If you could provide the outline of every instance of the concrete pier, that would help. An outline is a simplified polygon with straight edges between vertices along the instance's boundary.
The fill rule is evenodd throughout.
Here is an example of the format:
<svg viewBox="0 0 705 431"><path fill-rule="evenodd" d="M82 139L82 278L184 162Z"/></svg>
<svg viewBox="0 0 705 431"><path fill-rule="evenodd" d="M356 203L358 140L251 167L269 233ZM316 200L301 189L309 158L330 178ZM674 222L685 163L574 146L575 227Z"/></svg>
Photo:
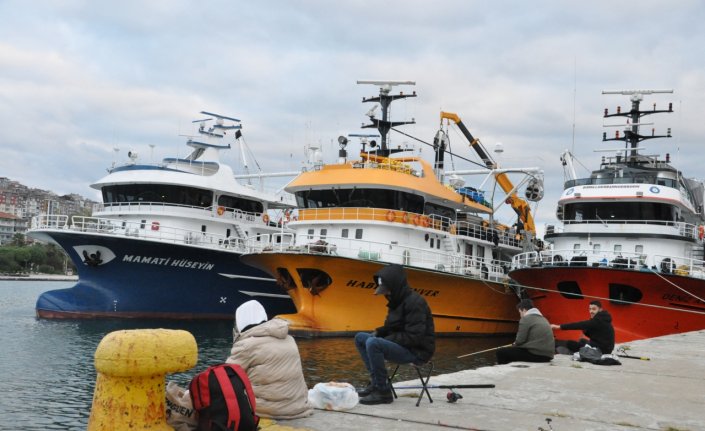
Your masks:
<svg viewBox="0 0 705 431"><path fill-rule="evenodd" d="M559 355L549 364L519 363L487 367L431 377L430 385L474 384L491 383L497 386L492 389L458 389L463 398L456 403L446 403L447 389L431 389L432 405L425 397L419 407L415 407L417 390L399 390L400 398L390 405L367 406L359 405L347 412L316 411L312 417L289 421L278 421L278 425L315 430L434 430L445 428L496 431L512 430L597 431L633 431L640 430L685 431L705 430L705 330L620 344L629 347L627 355L647 357L651 360L620 358L622 366L602 366L573 361L568 355ZM395 385L417 385L416 380Z"/></svg>

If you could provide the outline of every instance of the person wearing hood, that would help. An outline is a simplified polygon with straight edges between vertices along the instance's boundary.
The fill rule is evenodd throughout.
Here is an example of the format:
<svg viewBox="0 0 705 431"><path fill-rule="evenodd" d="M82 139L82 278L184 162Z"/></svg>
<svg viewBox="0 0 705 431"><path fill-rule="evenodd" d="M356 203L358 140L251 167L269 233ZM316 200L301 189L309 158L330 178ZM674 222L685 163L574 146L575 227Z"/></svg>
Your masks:
<svg viewBox="0 0 705 431"><path fill-rule="evenodd" d="M516 361L531 362L549 362L553 359L555 346L555 342L552 330L550 324L535 306L530 299L522 299L516 307L520 315L518 331L514 342L512 346L500 348L496 352L496 356L498 364L505 364Z"/></svg>
<svg viewBox="0 0 705 431"><path fill-rule="evenodd" d="M582 338L577 341L567 341L565 346L557 346L556 350L561 354L564 348L566 353L574 353L587 344L600 350L602 354L611 354L614 348L615 342L615 334L612 322L612 318L608 311L604 310L599 300L594 300L589 303L589 313L591 317L589 320L563 324L552 324L551 329L572 330L582 330L584 334L588 339Z"/></svg>
<svg viewBox="0 0 705 431"><path fill-rule="evenodd" d="M294 419L310 415L313 410L308 401L308 389L304 379L299 351L295 341L288 333L288 322L279 318L268 319L264 308L256 299L241 304L236 311L233 333L234 341L227 363L240 365L249 377L256 399L256 413L261 417L276 419Z"/></svg>
<svg viewBox="0 0 705 431"><path fill-rule="evenodd" d="M374 295L384 295L387 301L387 315L383 325L371 333L363 332L357 333L355 337L355 345L370 376L370 382L367 387L358 391L361 404L390 404L394 399L388 379L385 359L395 363L424 363L430 360L435 350L435 334L432 314L426 301L408 285L404 268L400 265L394 264L384 267L375 273L373 279L377 286Z"/></svg>

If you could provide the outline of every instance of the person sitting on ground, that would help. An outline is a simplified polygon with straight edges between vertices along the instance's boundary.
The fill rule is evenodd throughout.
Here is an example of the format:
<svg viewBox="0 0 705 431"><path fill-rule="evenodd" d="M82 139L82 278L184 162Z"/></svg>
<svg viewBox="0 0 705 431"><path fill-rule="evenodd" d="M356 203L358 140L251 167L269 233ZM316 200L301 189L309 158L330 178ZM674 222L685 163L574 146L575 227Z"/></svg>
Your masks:
<svg viewBox="0 0 705 431"><path fill-rule="evenodd" d="M551 329L570 330L582 330L587 339L581 338L577 341L571 340L566 342L565 346L557 345L556 350L558 353L571 354L578 351L587 344L600 350L602 354L611 354L614 348L615 342L615 333L612 324L612 318L608 311L603 309L600 300L594 300L589 303L589 313L591 317L589 320L557 325L558 324L551 324Z"/></svg>
<svg viewBox="0 0 705 431"><path fill-rule="evenodd" d="M358 391L361 404L385 404L392 403L394 399L388 379L385 359L395 363L425 363L431 358L435 350L435 337L433 317L426 300L408 286L404 268L400 265L393 264L380 269L373 278L377 285L375 295L383 294L387 300L388 311L384 324L371 333L364 332L356 333L355 344L370 375L370 382L367 387Z"/></svg>
<svg viewBox="0 0 705 431"><path fill-rule="evenodd" d="M498 364L505 364L516 361L533 362L550 362L553 358L554 354L555 342L552 330L548 322L534 305L530 299L522 299L516 306L520 316L518 331L513 346L500 348L496 351L496 355Z"/></svg>
<svg viewBox="0 0 705 431"><path fill-rule="evenodd" d="M268 319L264 308L256 299L241 304L236 311L233 333L234 343L226 363L237 364L243 368L251 382L256 399L256 413L261 417L277 419L291 419L309 416L313 411L308 401L308 390L303 374L300 356L295 340L288 333L288 322L278 318Z"/></svg>

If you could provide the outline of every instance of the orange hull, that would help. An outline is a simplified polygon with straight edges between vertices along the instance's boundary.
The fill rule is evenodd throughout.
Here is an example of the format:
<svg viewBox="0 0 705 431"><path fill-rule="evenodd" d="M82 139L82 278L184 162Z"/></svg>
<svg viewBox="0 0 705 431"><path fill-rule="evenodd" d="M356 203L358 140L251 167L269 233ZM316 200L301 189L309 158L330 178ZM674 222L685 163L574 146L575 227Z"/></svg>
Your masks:
<svg viewBox="0 0 705 431"><path fill-rule="evenodd" d="M345 335L361 331L370 331L382 325L387 311L385 299L373 294L376 286L372 279L374 273L385 265L378 262L323 255L280 253L262 253L241 256L241 260L247 264L261 269L275 277L291 296L297 309L297 314L278 316L289 320L291 332L301 335ZM516 332L518 316L516 309L517 297L512 290L501 284L478 279L413 268L406 268L409 285L427 299L433 315L437 335L512 335ZM322 271L329 276L330 285L319 290L308 275L312 270L318 274Z"/></svg>
<svg viewBox="0 0 705 431"><path fill-rule="evenodd" d="M557 324L589 319L588 307L590 300L599 299L612 316L617 343L666 335L705 329L705 303L698 299L705 297L705 280L689 277L610 268L574 267L538 267L514 270L509 275L528 290L529 295L550 322ZM575 339L579 337L578 331L556 331L558 339ZM569 298L569 289L579 288L579 297Z"/></svg>

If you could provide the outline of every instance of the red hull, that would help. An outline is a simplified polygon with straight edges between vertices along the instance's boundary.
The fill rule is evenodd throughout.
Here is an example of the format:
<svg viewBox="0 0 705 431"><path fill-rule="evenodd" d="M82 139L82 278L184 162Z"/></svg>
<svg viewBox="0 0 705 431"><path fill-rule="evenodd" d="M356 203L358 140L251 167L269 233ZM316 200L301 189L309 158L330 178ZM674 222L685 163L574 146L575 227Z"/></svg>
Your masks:
<svg viewBox="0 0 705 431"><path fill-rule="evenodd" d="M588 304L592 299L599 299L612 316L615 330L616 343L705 329L705 303L697 298L705 298L705 280L689 277L619 269L569 266L571 267L541 267L520 269L511 272L510 277L527 288L527 292L550 322L557 324L589 319ZM579 334L575 331L556 331L558 339L577 339ZM571 292L580 294L571 298Z"/></svg>

